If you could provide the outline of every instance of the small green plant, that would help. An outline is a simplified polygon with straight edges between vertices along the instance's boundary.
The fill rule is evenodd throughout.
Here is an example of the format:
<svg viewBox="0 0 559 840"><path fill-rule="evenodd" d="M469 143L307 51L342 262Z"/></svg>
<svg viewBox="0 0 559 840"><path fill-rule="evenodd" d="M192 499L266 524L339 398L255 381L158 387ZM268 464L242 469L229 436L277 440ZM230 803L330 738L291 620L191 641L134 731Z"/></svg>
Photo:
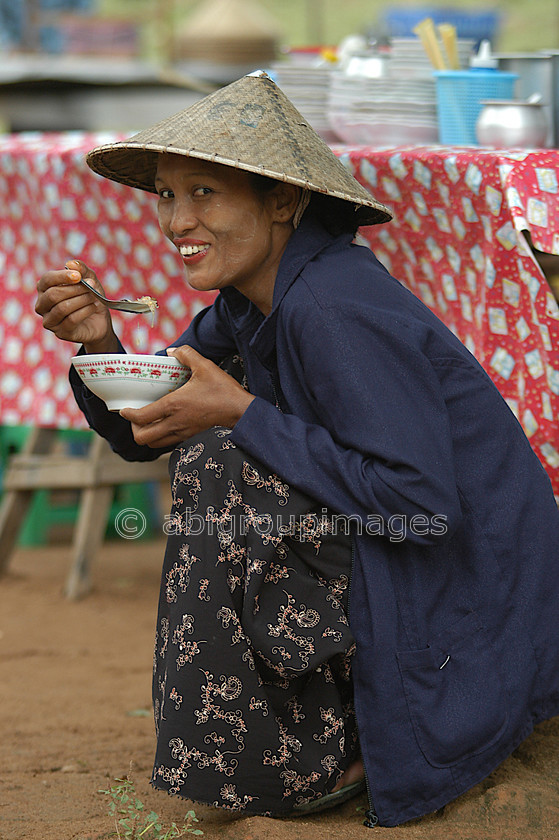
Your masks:
<svg viewBox="0 0 559 840"><path fill-rule="evenodd" d="M158 815L153 810L146 814L144 804L136 795L133 781L128 777L124 779L115 779L116 784L105 790L98 790L103 794L110 797L109 810L110 815L114 817L116 830L113 836L130 840L173 840L184 837L188 834L202 836L204 831L194 827L198 821L193 810L188 811L180 828L174 821L166 831Z"/></svg>

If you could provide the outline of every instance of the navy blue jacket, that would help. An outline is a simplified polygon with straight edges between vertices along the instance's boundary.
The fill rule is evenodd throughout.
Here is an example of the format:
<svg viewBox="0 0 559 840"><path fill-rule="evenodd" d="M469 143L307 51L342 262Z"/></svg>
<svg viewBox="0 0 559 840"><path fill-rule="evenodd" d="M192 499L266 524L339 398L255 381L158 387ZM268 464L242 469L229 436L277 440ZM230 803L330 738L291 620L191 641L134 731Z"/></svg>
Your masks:
<svg viewBox="0 0 559 840"><path fill-rule="evenodd" d="M488 775L532 730L535 723L559 713L559 515L548 478L512 412L480 365L428 308L386 272L368 248L352 245L350 236L333 237L311 219L305 219L288 244L279 269L271 314L267 318L232 287L222 291L213 305L199 314L175 344L188 344L216 362L235 351L243 356L254 401L232 431L233 442L303 491L351 523L354 555L349 620L357 643L354 676L356 711L370 797L382 825L392 826L437 809ZM160 453L134 444L127 421L111 414L72 375L76 396L90 423L127 459L148 459Z"/></svg>

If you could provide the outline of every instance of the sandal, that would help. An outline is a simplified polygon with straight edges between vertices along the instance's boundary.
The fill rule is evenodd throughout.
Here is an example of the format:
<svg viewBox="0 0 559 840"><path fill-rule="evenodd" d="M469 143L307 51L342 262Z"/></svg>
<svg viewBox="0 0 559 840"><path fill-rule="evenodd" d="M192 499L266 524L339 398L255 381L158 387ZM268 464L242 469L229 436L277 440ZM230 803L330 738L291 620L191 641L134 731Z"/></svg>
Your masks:
<svg viewBox="0 0 559 840"><path fill-rule="evenodd" d="M291 813L295 816L318 813L342 804L366 790L366 783L364 778L336 791L315 799L307 803L295 807Z"/></svg>

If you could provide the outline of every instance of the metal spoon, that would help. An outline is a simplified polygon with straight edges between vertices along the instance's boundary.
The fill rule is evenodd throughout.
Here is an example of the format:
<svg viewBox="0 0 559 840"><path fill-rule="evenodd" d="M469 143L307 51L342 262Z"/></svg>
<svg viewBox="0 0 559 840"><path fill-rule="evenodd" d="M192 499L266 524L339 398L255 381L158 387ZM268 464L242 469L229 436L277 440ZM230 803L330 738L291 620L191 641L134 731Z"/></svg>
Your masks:
<svg viewBox="0 0 559 840"><path fill-rule="evenodd" d="M85 281L82 277L80 281L86 288L104 302L107 307L111 309L135 313L146 313L154 311L147 302L131 301L126 299L118 300L114 300L108 299Z"/></svg>

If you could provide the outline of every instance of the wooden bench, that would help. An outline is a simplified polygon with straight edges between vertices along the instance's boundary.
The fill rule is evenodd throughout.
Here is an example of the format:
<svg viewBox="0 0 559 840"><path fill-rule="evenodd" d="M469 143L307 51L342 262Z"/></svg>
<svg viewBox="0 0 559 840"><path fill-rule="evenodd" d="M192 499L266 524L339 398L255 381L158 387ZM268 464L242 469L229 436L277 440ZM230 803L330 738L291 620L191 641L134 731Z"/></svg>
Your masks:
<svg viewBox="0 0 559 840"><path fill-rule="evenodd" d="M168 481L168 455L151 462L127 462L113 452L106 441L97 435L93 435L86 455L70 455L54 451L58 433L55 429L33 428L21 452L11 456L5 472L3 484L4 493L0 502L0 575L7 569L34 492L40 489L58 490L73 489L80 491L79 509L73 536L71 565L65 586L65 595L74 600L90 590L90 567L103 541L115 489L118 485L139 483Z"/></svg>

